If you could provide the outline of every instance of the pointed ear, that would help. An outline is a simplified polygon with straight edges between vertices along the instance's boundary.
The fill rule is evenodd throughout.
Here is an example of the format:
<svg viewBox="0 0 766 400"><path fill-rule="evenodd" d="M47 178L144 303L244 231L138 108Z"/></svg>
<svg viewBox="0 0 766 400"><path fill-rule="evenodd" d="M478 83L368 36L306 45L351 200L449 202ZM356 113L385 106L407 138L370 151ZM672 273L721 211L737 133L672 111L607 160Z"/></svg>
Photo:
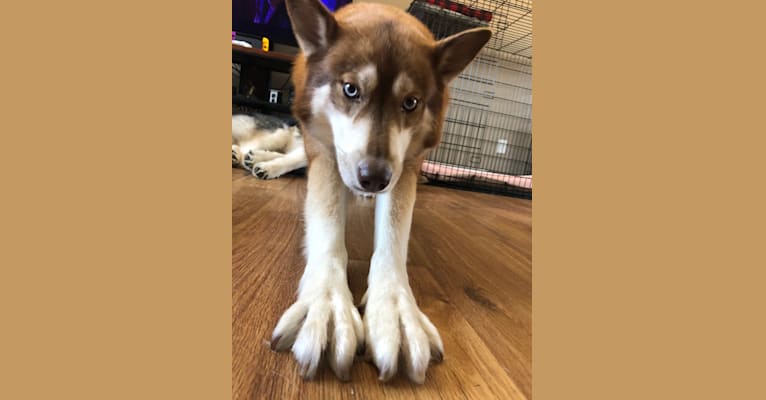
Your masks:
<svg viewBox="0 0 766 400"><path fill-rule="evenodd" d="M331 12L318 0L286 0L286 6L293 30L298 43L303 52L308 56L319 51L325 50L333 40L337 29L337 24Z"/></svg>
<svg viewBox="0 0 766 400"><path fill-rule="evenodd" d="M438 41L435 48L436 56L436 66L437 72L445 82L449 82L459 74L474 58L491 37L491 31L486 28L474 28L453 35Z"/></svg>

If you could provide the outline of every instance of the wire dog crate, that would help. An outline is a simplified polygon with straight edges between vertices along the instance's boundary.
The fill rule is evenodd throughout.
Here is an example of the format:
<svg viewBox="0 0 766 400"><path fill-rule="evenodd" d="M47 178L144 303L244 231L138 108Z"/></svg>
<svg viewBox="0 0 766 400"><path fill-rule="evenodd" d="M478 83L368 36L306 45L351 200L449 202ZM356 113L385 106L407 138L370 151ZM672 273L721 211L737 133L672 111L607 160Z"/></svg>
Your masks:
<svg viewBox="0 0 766 400"><path fill-rule="evenodd" d="M422 174L432 183L532 199L532 136L531 132L532 72L532 0L460 0L460 3L448 0L414 0L407 10L424 23L438 39L475 27L490 27L494 35L476 58L451 84L450 101L440 145L430 152L422 168Z"/></svg>

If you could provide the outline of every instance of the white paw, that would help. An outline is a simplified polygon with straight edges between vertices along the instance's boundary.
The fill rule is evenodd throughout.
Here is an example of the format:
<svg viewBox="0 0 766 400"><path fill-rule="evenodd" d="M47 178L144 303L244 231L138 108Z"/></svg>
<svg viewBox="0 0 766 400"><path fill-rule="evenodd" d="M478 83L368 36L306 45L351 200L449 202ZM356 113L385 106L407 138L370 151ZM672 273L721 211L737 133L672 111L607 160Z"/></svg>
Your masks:
<svg viewBox="0 0 766 400"><path fill-rule="evenodd" d="M255 164L262 163L267 161L276 159L284 156L284 154L276 152L260 150L249 150L242 158L242 166L249 171L252 171Z"/></svg>
<svg viewBox="0 0 766 400"><path fill-rule="evenodd" d="M235 145L232 145L232 165L235 166L240 165L242 157L241 154L239 146Z"/></svg>
<svg viewBox="0 0 766 400"><path fill-rule="evenodd" d="M242 158L241 164L243 168L249 171L252 171L252 167L254 163L252 151L248 151Z"/></svg>
<svg viewBox="0 0 766 400"><path fill-rule="evenodd" d="M241 165L247 170L252 172L253 166L260 161L261 161L255 154L252 150L251 150L246 153L242 159Z"/></svg>
<svg viewBox="0 0 766 400"><path fill-rule="evenodd" d="M367 303L364 307L364 322L367 354L378 368L380 380L387 381L396 374L400 353L403 357L407 375L413 382L421 384L425 381L425 375L430 359L439 362L443 359L443 345L438 331L425 314L420 311L408 287L398 286L381 286L369 288L362 301Z"/></svg>
<svg viewBox="0 0 766 400"><path fill-rule="evenodd" d="M257 163L252 166L252 174L257 177L263 179L274 179L288 172L279 162L278 160L273 160L271 161L261 162Z"/></svg>
<svg viewBox="0 0 766 400"><path fill-rule="evenodd" d="M309 295L301 297L284 312L273 332L271 342L271 349L281 351L290 348L300 366L300 375L307 379L314 376L323 352L328 358L329 364L338 378L345 381L349 379L349 372L358 347L364 343L364 331L359 312L354 305L351 293L344 281L343 285L327 285L316 290L311 290Z"/></svg>

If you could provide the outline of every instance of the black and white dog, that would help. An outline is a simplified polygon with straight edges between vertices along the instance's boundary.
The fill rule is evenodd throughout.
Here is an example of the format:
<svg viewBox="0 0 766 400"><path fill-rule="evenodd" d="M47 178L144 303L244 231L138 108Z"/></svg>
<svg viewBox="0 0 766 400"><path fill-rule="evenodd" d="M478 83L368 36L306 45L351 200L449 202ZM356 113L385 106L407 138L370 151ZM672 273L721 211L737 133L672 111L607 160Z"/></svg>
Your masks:
<svg viewBox="0 0 766 400"><path fill-rule="evenodd" d="M288 126L278 119L256 114L257 115L232 115L232 165L242 167L250 171L257 177L263 179L273 179L295 170L306 167L307 160L301 133L297 126Z"/></svg>

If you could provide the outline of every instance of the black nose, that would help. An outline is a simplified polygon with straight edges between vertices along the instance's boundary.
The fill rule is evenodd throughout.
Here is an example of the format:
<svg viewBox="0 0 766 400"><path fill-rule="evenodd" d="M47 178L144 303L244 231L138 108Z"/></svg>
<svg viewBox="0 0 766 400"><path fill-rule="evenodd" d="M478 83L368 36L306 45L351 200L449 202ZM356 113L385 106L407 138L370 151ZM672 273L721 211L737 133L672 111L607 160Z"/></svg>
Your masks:
<svg viewBox="0 0 766 400"><path fill-rule="evenodd" d="M389 164L385 160L374 158L376 159L366 159L359 162L357 173L359 182L363 189L368 192L378 192L386 188L390 181L392 173Z"/></svg>

